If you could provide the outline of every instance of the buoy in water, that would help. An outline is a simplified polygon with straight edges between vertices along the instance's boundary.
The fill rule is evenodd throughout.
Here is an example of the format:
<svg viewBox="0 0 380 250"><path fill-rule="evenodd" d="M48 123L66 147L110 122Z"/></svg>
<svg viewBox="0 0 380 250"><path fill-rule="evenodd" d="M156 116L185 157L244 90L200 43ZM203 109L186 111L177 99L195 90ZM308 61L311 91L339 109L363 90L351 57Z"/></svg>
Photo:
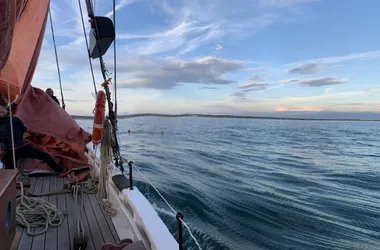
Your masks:
<svg viewBox="0 0 380 250"><path fill-rule="evenodd" d="M128 133L130 133L130 130L128 130Z"/></svg>
<svg viewBox="0 0 380 250"><path fill-rule="evenodd" d="M165 132L161 131L161 135L162 134Z"/></svg>

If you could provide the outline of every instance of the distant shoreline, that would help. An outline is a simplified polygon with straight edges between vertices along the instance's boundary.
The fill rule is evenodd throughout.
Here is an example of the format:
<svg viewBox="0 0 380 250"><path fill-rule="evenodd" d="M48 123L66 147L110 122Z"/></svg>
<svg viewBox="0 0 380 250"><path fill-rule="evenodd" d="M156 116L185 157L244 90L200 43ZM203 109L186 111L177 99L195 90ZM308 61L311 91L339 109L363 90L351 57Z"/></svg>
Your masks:
<svg viewBox="0 0 380 250"><path fill-rule="evenodd" d="M191 117L214 118L222 118L245 119L249 119L272 120L300 120L321 121L375 121L380 122L380 120L376 120L354 119L338 119L316 118L294 118L276 117L254 116L231 115L216 115L194 114L177 114L173 115L167 114L141 113L143 114L120 115L119 114L118 119L123 119L139 117L163 117L168 118ZM75 119L86 120L92 120L94 116L88 116L72 115L71 117Z"/></svg>

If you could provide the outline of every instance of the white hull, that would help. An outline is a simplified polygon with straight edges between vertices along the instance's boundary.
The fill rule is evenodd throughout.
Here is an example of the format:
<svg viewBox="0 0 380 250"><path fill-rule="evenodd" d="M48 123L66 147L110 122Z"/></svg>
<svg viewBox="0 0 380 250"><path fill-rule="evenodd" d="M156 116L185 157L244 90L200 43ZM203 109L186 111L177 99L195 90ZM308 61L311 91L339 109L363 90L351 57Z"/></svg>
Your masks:
<svg viewBox="0 0 380 250"><path fill-rule="evenodd" d="M120 239L131 238L133 241L142 240L147 250L176 250L180 247L177 242L150 203L138 189L137 187L133 187L133 190L127 189L120 191L112 181L112 176L121 174L116 168L113 167L111 176L109 176L108 185L109 198L108 199L112 204L113 208L117 208L117 214L111 218ZM86 155L89 160L89 163L92 165L91 176L99 176L100 168L100 160L88 145L88 152Z"/></svg>

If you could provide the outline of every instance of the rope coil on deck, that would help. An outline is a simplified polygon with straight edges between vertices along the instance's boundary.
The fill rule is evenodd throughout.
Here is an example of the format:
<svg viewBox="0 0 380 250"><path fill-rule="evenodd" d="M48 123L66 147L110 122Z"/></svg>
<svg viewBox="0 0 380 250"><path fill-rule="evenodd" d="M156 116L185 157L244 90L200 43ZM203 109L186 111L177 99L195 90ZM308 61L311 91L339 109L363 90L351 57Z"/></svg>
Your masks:
<svg viewBox="0 0 380 250"><path fill-rule="evenodd" d="M171 210L174 214L174 217L177 213L177 212L169 203L156 187L153 184L135 165L132 166L139 172L139 173L152 187L163 200ZM199 250L203 250L202 249L199 243L195 237L192 233L189 227L186 222L179 218L179 219L183 224L189 233L191 238L193 239ZM126 159L122 158L123 160L127 161Z"/></svg>
<svg viewBox="0 0 380 250"><path fill-rule="evenodd" d="M17 205L16 210L16 221L21 225L27 228L27 234L33 236L41 234L46 232L49 226L53 227L57 227L61 225L63 221L65 214L59 210L56 206L40 198L26 197L24 194L24 190L23 185L20 181L21 197L16 200ZM43 230L39 231L31 232L31 228L37 227L40 226L46 226Z"/></svg>

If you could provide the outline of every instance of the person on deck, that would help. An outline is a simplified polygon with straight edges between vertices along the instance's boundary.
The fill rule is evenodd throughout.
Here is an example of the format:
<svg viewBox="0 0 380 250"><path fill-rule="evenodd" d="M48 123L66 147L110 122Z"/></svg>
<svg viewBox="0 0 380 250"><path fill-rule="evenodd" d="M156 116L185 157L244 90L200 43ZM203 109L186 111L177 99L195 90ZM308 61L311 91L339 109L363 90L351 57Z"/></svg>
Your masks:
<svg viewBox="0 0 380 250"><path fill-rule="evenodd" d="M47 88L49 89L46 89L46 93L59 105L60 105L60 103L56 96L54 96L54 93L52 89L51 88Z"/></svg>
<svg viewBox="0 0 380 250"><path fill-rule="evenodd" d="M46 163L56 172L60 173L64 172L50 155L32 146L25 143L23 136L27 129L26 125L16 116L12 116L12 123L15 154L16 164L17 164L19 158L32 158L40 160ZM13 160L11 131L9 111L9 106L8 108L0 106L0 138L7 148L6 147L5 151L3 147L1 154L1 162L5 165L5 169L12 169L14 165ZM22 97L17 95L15 101L10 105L10 109L13 111L19 103Z"/></svg>

